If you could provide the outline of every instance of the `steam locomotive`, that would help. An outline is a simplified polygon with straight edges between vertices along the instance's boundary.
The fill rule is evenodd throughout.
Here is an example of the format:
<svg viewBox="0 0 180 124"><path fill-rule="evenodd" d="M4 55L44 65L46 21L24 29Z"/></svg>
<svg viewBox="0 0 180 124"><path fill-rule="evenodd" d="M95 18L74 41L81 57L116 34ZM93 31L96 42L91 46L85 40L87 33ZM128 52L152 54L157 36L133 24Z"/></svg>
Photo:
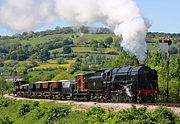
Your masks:
<svg viewBox="0 0 180 124"><path fill-rule="evenodd" d="M86 74L78 74L75 78L75 80L70 80L50 81L46 81L38 82L27 84L23 81L19 81L15 82L15 91L14 95L17 96L31 98L63 99L80 100L90 101L109 102L154 102L158 94L159 94L158 85L157 71L150 68L146 66L127 66L125 67L115 68L111 68L103 70L98 71L94 73Z"/></svg>

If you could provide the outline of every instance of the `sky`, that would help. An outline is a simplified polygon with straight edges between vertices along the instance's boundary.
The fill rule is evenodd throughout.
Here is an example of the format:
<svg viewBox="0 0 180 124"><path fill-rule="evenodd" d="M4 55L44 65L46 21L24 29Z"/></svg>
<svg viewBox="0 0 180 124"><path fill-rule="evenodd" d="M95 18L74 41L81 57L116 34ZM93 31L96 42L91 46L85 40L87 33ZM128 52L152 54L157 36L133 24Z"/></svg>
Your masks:
<svg viewBox="0 0 180 124"><path fill-rule="evenodd" d="M135 0L138 6L141 10L145 17L149 19L152 24L152 25L149 30L149 31L153 32L157 32L176 33L180 33L180 0ZM71 26L72 24L65 22L61 20L57 20L57 21L51 24L47 25L43 25L39 28L38 28L34 31L39 31L49 29L53 29L57 26L62 26L60 27L67 26ZM17 32L13 32L6 28L0 25L0 35L12 35L16 33ZM100 24L96 24L96 26L103 26Z"/></svg>

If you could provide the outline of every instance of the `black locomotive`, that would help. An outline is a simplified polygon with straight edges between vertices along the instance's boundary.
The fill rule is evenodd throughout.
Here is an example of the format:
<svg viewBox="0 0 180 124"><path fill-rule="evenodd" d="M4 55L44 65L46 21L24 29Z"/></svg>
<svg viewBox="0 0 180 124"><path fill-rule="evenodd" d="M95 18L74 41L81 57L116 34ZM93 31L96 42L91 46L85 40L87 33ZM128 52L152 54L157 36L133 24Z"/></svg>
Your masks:
<svg viewBox="0 0 180 124"><path fill-rule="evenodd" d="M25 84L21 81L19 82L15 82L16 93L14 94L17 96L33 98L39 98L62 99L66 99L83 100L90 101L113 102L154 102L158 93L159 95L158 84L157 71L150 68L146 66L125 66L127 67L115 68L110 68L105 70L97 71L96 73L84 74L78 74L74 80L49 81L38 82L30 84Z"/></svg>

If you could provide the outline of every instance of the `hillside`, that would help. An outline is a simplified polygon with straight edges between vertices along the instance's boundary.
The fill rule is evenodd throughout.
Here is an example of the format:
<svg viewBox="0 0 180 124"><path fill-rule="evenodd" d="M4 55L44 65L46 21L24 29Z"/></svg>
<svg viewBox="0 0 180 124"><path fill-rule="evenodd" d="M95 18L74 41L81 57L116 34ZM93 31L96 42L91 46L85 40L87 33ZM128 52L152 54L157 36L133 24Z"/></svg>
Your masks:
<svg viewBox="0 0 180 124"><path fill-rule="evenodd" d="M42 80L52 80L69 79L73 79L76 74L81 73L87 73L101 69L112 67L118 67L130 65L138 65L139 63L135 57L124 52L124 50L120 47L119 42L122 38L114 35L109 29L105 28L95 28L82 26L77 28L73 27L62 27L64 28L57 27L53 30L49 30L38 32L32 32L30 33L24 32L21 34L16 34L12 36L0 36L0 73L1 75L0 82L5 82L0 87L1 88L7 89L11 90L12 82L5 81L4 77L5 78L10 80L14 80L16 78L21 78L27 82L31 83ZM166 87L165 85L166 65L166 55L160 51L158 43L160 39L167 38L171 38L173 41L170 51L171 55L170 64L170 82L172 97L173 102L178 99L179 93L177 87L179 86L180 76L180 51L178 50L180 47L180 34L160 33L157 32L153 33L149 32L146 38L148 49L148 55L145 61L145 65L149 66L157 70L159 75L159 85L162 95Z"/></svg>

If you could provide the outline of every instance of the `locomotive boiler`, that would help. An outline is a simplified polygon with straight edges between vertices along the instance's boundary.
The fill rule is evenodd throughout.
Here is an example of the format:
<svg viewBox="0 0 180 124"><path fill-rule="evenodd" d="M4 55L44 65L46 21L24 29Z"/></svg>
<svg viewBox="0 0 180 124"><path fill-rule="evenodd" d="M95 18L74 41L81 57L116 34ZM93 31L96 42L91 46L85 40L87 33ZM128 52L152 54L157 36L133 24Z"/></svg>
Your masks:
<svg viewBox="0 0 180 124"><path fill-rule="evenodd" d="M79 89L78 95L82 97L82 96L86 98L89 99L101 101L122 102L145 102L149 101L153 102L155 100L155 96L159 93L158 87L157 72L154 70L148 67L144 66L128 66L126 67L116 68L112 68L104 70L101 74L101 75L95 73L94 75L89 77L86 75L81 75L80 78L78 77L77 81L79 85L76 87L84 85L83 86L80 91Z"/></svg>

